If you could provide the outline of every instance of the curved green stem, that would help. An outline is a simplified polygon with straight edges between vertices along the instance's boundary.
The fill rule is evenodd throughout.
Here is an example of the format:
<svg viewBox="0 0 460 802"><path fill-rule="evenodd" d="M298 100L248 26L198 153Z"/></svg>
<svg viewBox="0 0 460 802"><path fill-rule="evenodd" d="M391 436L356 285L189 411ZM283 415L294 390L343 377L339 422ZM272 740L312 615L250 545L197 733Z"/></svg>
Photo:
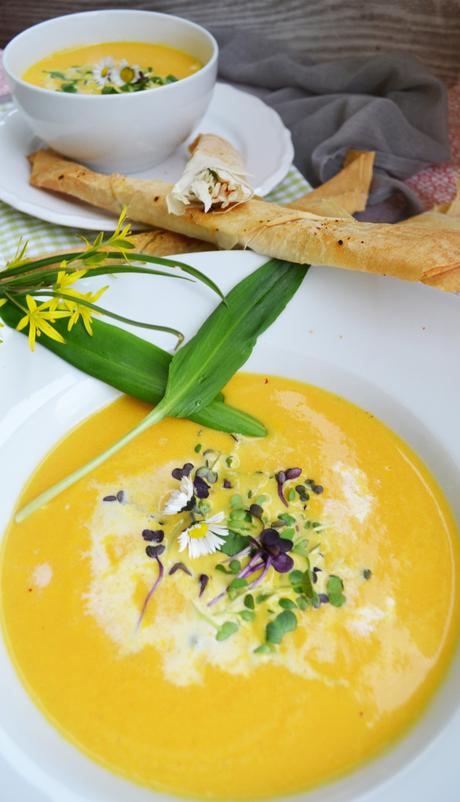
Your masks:
<svg viewBox="0 0 460 802"><path fill-rule="evenodd" d="M79 480L101 465L109 458L147 429L159 422L169 414L169 405L162 402L151 411L135 428L130 431L114 444L95 458L60 481L42 493L30 502L15 515L15 521L18 523L22 522L34 512L49 502L65 490L72 486Z"/></svg>
<svg viewBox="0 0 460 802"><path fill-rule="evenodd" d="M94 312L137 327L168 333L175 335L178 341L176 348L183 342L184 336L182 332L170 327L138 321L129 318L110 311L95 304L78 297L78 298L68 294L49 290L44 290L32 293L34 297L53 297L69 301L89 308Z"/></svg>

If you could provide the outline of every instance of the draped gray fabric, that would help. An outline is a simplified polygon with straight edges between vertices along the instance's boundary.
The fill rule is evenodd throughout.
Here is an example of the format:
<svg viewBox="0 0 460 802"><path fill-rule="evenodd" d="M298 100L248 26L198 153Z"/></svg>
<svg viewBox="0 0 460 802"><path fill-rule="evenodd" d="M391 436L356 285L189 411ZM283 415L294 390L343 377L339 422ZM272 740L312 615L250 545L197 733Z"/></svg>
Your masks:
<svg viewBox="0 0 460 802"><path fill-rule="evenodd" d="M295 151L295 164L314 187L338 173L348 148L376 150L376 166L369 203L380 203L397 190L406 195L407 212L414 213L422 209L419 199L403 182L409 177L431 164L444 162L449 158L447 94L444 84L412 57L401 54L384 54L368 58L354 58L314 64L308 55L298 56L292 54L282 45L252 34L218 29L213 31L221 48L219 72L220 79L257 95L277 111L292 134Z"/></svg>

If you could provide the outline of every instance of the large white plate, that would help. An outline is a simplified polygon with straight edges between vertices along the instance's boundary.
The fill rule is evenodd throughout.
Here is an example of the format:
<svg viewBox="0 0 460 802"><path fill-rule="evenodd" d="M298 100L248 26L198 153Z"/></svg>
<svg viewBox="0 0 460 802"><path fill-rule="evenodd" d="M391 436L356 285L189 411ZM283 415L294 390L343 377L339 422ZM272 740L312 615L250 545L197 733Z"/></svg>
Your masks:
<svg viewBox="0 0 460 802"><path fill-rule="evenodd" d="M140 178L156 178L173 182L180 177L188 157L187 145L191 142L199 131L216 133L223 136L235 145L243 157L249 175L258 195L266 195L284 178L292 162L293 148L290 133L277 113L258 98L227 85L218 83L206 115L190 138L163 163L146 171L134 174ZM26 156L44 145L33 134L19 111L15 109L8 113L0 123L0 199L21 211L52 223L80 228L100 230L113 230L114 216L93 208L88 205L67 199L59 194L47 192L30 186L29 181L30 170Z"/></svg>
<svg viewBox="0 0 460 802"><path fill-rule="evenodd" d="M431 289L381 277L323 268L313 268L288 308L259 341L247 365L250 370L284 375L315 383L339 393L382 418L417 451L437 477L460 520L460 455L458 343L460 339L460 299ZM0 533L6 524L20 488L40 459L67 430L115 396L114 392L78 372L43 349L30 355L25 336L6 330L6 342L0 349L1 392L0 397ZM158 802L167 798L120 780L81 755L49 725L25 693L0 642L0 776L2 798L24 802ZM296 798L310 802L408 802L458 801L458 750L460 742L459 684L460 662L458 655L449 675L424 717L397 747L340 782ZM112 308L147 320L154 309L156 321L177 325L189 336L212 309L216 299L204 286L140 277L114 280L108 298ZM222 252L189 255L189 262L208 273L226 290L265 260L250 252ZM158 344L170 346L170 340L155 338Z"/></svg>

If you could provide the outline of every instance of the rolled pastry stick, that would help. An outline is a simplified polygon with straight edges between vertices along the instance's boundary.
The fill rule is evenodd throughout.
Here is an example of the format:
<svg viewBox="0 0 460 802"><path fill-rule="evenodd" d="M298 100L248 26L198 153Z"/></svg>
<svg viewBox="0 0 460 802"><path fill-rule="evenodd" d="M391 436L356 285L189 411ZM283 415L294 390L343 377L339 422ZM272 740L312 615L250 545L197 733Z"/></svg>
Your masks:
<svg viewBox="0 0 460 802"><path fill-rule="evenodd" d="M375 152L369 151L349 151L342 170L323 184L295 201L289 204L289 208L301 210L327 216L339 216L345 212L352 214L359 211L363 211L366 207L373 171Z"/></svg>
<svg viewBox="0 0 460 802"><path fill-rule="evenodd" d="M168 213L166 201L171 185L161 181L144 180L121 176L99 174L65 159L50 151L39 151L28 158L33 165L31 183L35 186L62 192L118 214L126 206L128 218L213 243L221 248L248 247L264 255L304 264L327 265L373 273L385 274L409 280L419 280L425 270L460 263L460 239L457 232L442 230L434 232L421 226L398 227L391 224L360 223L354 220L324 217L283 207L255 199L231 209L225 214L188 209L181 217Z"/></svg>
<svg viewBox="0 0 460 802"><path fill-rule="evenodd" d="M397 227L424 226L427 230L436 231L449 229L452 233L455 232L460 240L460 179L456 179L457 193L451 202L438 205L427 211L399 223ZM447 292L460 292L460 260L459 263L435 267L425 270L422 276L422 282Z"/></svg>
<svg viewBox="0 0 460 802"><path fill-rule="evenodd" d="M156 256L167 256L174 254L190 253L214 250L215 246L210 243L173 232L160 229L150 229L149 231L133 234L130 239L134 246L136 252Z"/></svg>
<svg viewBox="0 0 460 802"><path fill-rule="evenodd" d="M207 212L212 208L224 210L234 205L246 202L253 196L254 192L248 181L243 161L238 151L226 140L214 134L200 134L190 146L191 158L187 164L182 176L174 185L167 196L167 207L169 212L178 215L182 215L187 207L199 208Z"/></svg>

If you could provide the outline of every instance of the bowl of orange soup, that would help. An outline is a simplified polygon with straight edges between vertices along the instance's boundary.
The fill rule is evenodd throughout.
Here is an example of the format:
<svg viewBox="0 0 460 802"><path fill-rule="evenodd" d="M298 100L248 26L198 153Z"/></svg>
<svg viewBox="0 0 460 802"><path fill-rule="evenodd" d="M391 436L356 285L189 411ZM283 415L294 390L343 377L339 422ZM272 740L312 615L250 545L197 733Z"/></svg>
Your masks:
<svg viewBox="0 0 460 802"><path fill-rule="evenodd" d="M215 39L203 28L183 18L148 11L108 10L67 15L46 21L28 29L13 39L4 52L4 66L14 99L35 134L56 151L102 170L139 171L161 162L187 138L203 116L210 102L216 78L218 48Z"/></svg>
<svg viewBox="0 0 460 802"><path fill-rule="evenodd" d="M30 357L19 334L5 328L0 419L3 470L0 501L0 753L53 802L166 802L175 798L234 802L267 799L283 802L294 793L298 802L368 802L382 780L393 776L438 735L456 743L459 729L448 720L458 707L460 607L458 530L448 499L458 516L458 432L455 409L433 394L429 405L413 384L431 362L433 386L439 387L450 356L431 360L443 335L433 324L428 348L419 324L435 306L454 334L460 324L451 298L427 295L426 288L314 268L284 317L275 322L258 344L247 371L237 372L223 390L227 404L262 420L267 433L259 437L213 430L202 419L165 418L29 517L14 514L41 492L112 444L142 420L149 407L138 399L118 397L104 385L65 366L43 347ZM219 280L225 291L265 259L248 251L188 255L189 263ZM212 306L206 294L191 296L186 282L177 282L173 306L189 337ZM129 295L138 316L147 319L151 306L148 278L140 276L137 295L130 294L132 277L120 276L110 293L115 312ZM395 296L407 313L393 332L381 325L394 308ZM155 304L163 310L172 302L168 282L157 282ZM379 800L430 799L426 794L402 797L400 783ZM388 365L370 360L381 341L386 344ZM372 309L371 324L356 321L355 308ZM326 296L331 304L326 336L321 333ZM351 279L356 308L342 304ZM348 344L337 356L339 331ZM432 764L441 775L449 760Z"/></svg>

